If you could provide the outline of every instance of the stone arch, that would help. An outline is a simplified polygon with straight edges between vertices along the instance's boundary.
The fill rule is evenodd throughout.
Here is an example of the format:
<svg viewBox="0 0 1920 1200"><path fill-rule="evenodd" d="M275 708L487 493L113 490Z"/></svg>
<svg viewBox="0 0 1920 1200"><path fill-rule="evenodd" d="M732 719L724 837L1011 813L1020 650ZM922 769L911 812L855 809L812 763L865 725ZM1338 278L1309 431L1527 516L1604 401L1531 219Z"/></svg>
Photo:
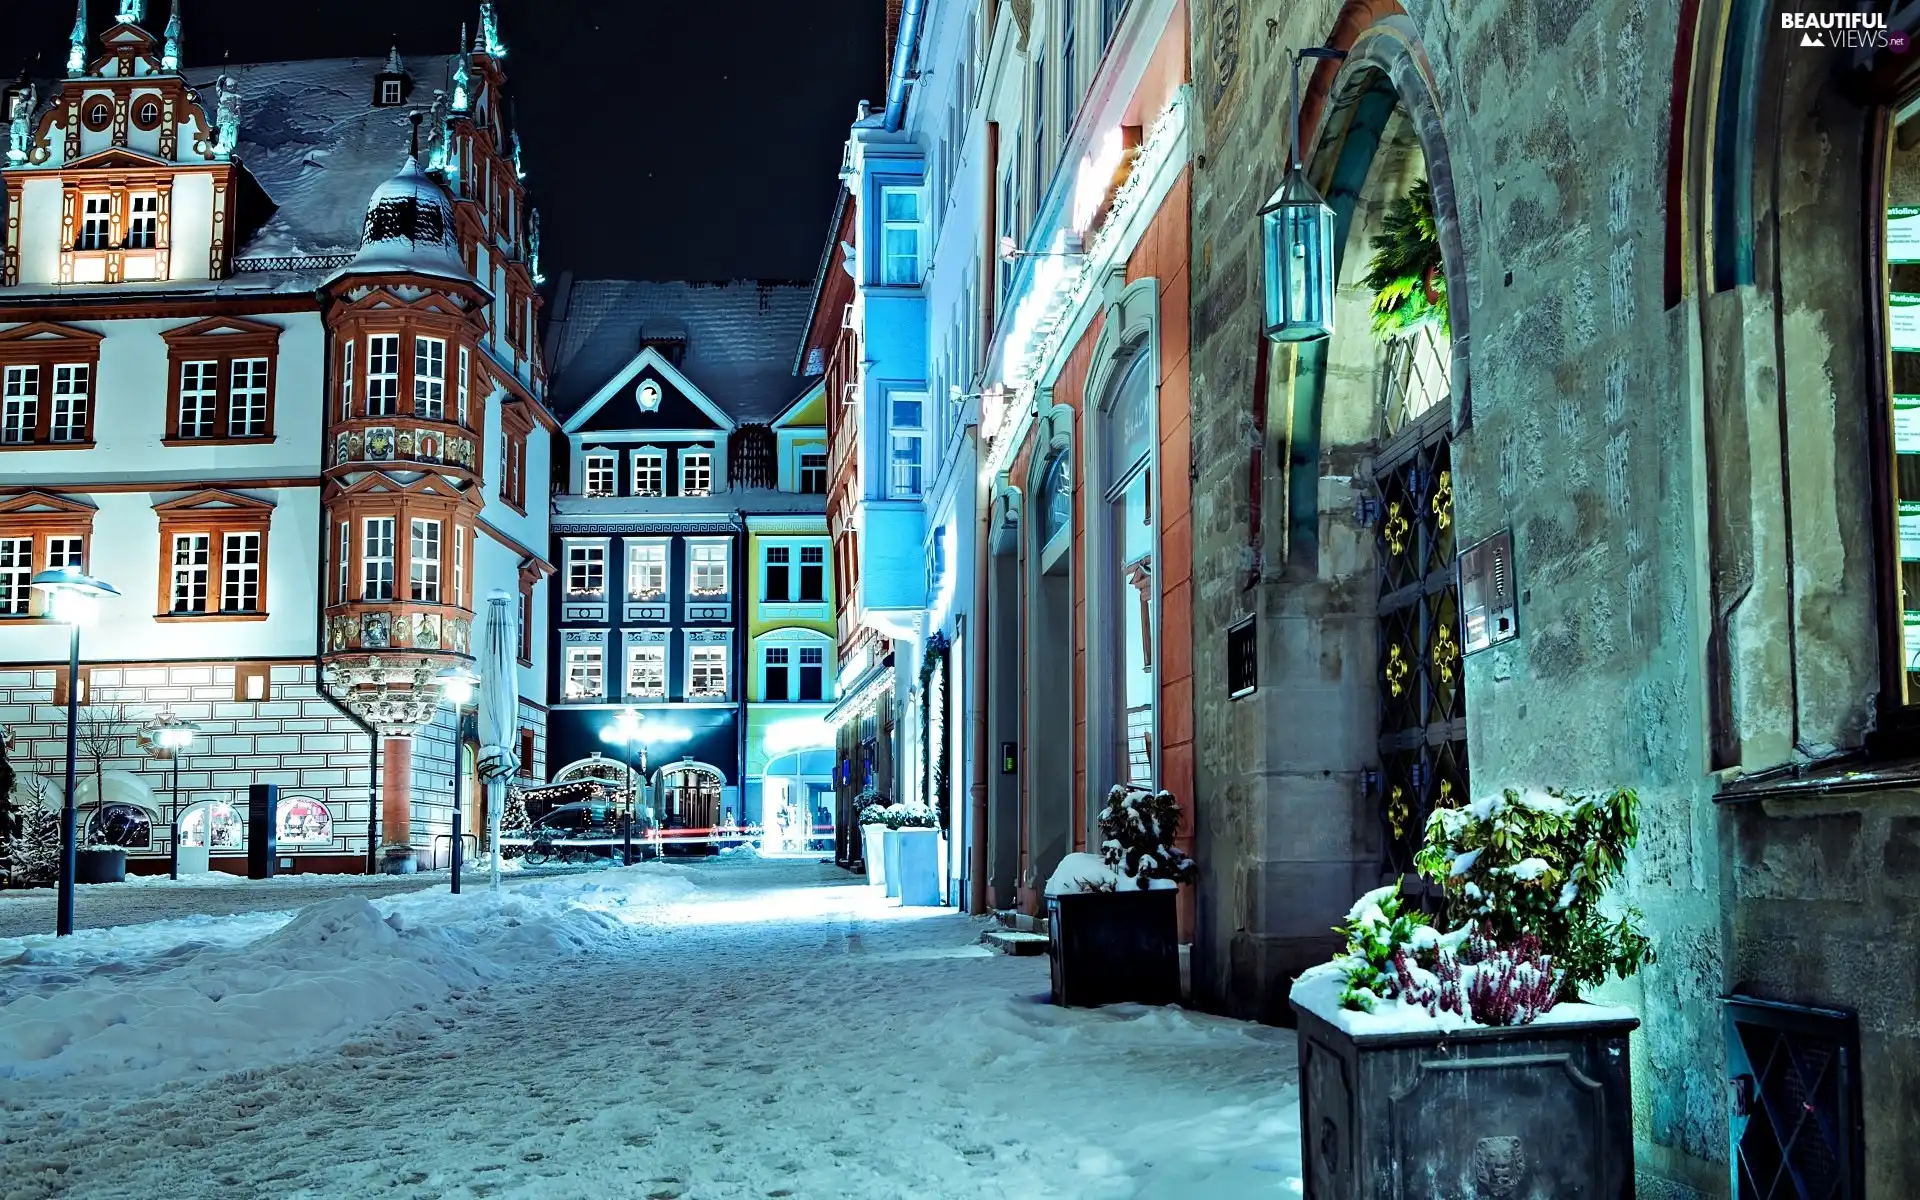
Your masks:
<svg viewBox="0 0 1920 1200"><path fill-rule="evenodd" d="M553 772L550 777L550 786L586 781L600 782L610 791L624 788L628 769L622 760L595 753L586 758L573 761Z"/></svg>
<svg viewBox="0 0 1920 1200"><path fill-rule="evenodd" d="M1024 769L1026 871L1021 884L1036 896L1059 861L1072 850L1075 803L1075 723L1078 713L1074 667L1075 549L1080 534L1077 501L1080 470L1075 447L1076 410L1065 404L1044 405L1036 423L1024 487L1028 508L1021 538L1024 569L1021 602L1025 668L1023 725L1027 760Z"/></svg>

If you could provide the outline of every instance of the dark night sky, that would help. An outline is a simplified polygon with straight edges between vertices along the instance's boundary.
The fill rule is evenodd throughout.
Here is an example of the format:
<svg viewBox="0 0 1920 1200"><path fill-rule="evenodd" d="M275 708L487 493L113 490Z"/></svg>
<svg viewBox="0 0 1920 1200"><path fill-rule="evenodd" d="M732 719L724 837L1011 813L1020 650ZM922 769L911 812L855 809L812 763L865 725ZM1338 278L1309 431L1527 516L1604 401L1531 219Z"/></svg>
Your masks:
<svg viewBox="0 0 1920 1200"><path fill-rule="evenodd" d="M881 0L501 0L501 28L534 202L542 211L546 273L662 279L811 278L825 240L842 148L859 99L884 99ZM477 22L478 0L182 0L188 66L317 57L383 57L392 43L408 54L451 53L462 21ZM70 0L25 0L10 11L1 69L9 78L37 54L36 76L49 77L61 66L74 11ZM116 0L88 0L94 36L112 22ZM148 27L159 32L169 0L149 0Z"/></svg>

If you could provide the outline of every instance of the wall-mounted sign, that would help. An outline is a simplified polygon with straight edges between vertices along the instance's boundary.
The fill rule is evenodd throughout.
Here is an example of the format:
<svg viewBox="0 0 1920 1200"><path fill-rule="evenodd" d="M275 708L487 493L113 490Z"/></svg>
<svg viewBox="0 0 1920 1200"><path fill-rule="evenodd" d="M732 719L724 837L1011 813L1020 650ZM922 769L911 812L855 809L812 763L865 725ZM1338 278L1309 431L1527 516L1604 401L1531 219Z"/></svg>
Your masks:
<svg viewBox="0 0 1920 1200"><path fill-rule="evenodd" d="M1920 612L1906 611L1903 615L1903 621L1906 651L1906 671L1911 672L1920 672Z"/></svg>
<svg viewBox="0 0 1920 1200"><path fill-rule="evenodd" d="M1900 500L1898 508L1898 531L1900 543L1900 556L1903 561L1920 561L1920 501Z"/></svg>
<svg viewBox="0 0 1920 1200"><path fill-rule="evenodd" d="M1886 251L1888 261L1892 263L1911 263L1920 262L1920 206L1891 206L1888 211Z"/></svg>
<svg viewBox="0 0 1920 1200"><path fill-rule="evenodd" d="M1002 757L1001 774L1014 774L1017 770L1017 746L1015 742L1001 742L1001 753Z"/></svg>
<svg viewBox="0 0 1920 1200"><path fill-rule="evenodd" d="M1896 394L1893 398L1894 437L1896 453L1909 453L1920 454L1920 395L1906 395Z"/></svg>
<svg viewBox="0 0 1920 1200"><path fill-rule="evenodd" d="M1920 351L1920 294L1895 292L1890 296L1889 334L1892 348L1897 351Z"/></svg>

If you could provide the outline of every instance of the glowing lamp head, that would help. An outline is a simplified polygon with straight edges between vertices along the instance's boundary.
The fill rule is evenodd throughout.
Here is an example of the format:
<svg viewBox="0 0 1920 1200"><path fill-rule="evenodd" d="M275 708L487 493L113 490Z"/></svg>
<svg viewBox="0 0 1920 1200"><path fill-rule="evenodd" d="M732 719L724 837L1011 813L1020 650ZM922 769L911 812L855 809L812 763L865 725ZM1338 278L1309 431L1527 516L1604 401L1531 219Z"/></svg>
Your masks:
<svg viewBox="0 0 1920 1200"><path fill-rule="evenodd" d="M48 594L48 615L56 622L78 626L91 625L97 614L99 600L104 597L121 595L116 589L104 581L87 575L72 566L36 573L30 580L30 586Z"/></svg>
<svg viewBox="0 0 1920 1200"><path fill-rule="evenodd" d="M616 744L627 744L641 739L644 719L642 714L634 709L629 708L621 710L612 724L603 728L601 734L602 740Z"/></svg>
<svg viewBox="0 0 1920 1200"><path fill-rule="evenodd" d="M463 666L448 667L439 673L442 694L448 703L457 709L463 707L473 699L477 681L470 671Z"/></svg>
<svg viewBox="0 0 1920 1200"><path fill-rule="evenodd" d="M162 748L176 753L191 747L200 731L199 727L193 723L179 720L167 713L153 728L152 737L155 744Z"/></svg>

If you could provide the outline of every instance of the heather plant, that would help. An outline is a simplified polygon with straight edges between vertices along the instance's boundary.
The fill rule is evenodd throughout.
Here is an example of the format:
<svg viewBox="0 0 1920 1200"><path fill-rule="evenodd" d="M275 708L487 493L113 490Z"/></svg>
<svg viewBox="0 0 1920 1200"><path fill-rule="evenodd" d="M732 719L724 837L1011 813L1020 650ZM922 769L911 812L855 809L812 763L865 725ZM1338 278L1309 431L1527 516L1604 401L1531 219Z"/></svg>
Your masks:
<svg viewBox="0 0 1920 1200"><path fill-rule="evenodd" d="M1182 819L1176 798L1169 791L1154 792L1114 785L1098 821L1102 837L1101 854L1104 864L1123 879L1132 881L1139 889L1147 889L1153 880L1167 880L1177 883L1192 881L1197 870L1192 859L1174 846Z"/></svg>
<svg viewBox="0 0 1920 1200"><path fill-rule="evenodd" d="M1614 918L1601 914L1600 904L1624 871L1625 858L1638 839L1638 797L1629 789L1618 789L1602 797L1552 791L1524 795L1513 791L1457 809L1437 809L1429 820L1425 844L1416 856L1418 870L1445 890L1447 916L1455 923L1470 924L1497 948L1515 952L1529 936L1536 940L1540 955L1555 966L1555 998L1577 999L1578 989L1603 983L1609 975L1630 976L1653 958L1651 944L1639 927L1641 914L1630 907Z"/></svg>

